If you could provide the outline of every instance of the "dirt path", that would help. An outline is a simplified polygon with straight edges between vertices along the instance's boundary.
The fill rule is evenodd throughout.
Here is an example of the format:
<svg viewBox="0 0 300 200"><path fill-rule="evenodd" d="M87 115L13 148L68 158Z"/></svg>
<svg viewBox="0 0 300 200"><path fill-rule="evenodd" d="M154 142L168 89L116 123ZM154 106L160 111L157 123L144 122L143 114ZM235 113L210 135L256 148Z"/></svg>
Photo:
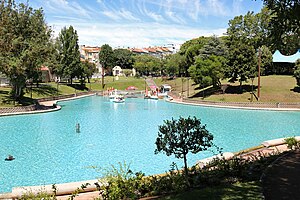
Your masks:
<svg viewBox="0 0 300 200"><path fill-rule="evenodd" d="M292 200L296 200L300 199L300 151L295 152L291 152L286 155L275 162L273 166L269 168L263 180L263 189L264 195L266 200L286 200L284 199Z"/></svg>

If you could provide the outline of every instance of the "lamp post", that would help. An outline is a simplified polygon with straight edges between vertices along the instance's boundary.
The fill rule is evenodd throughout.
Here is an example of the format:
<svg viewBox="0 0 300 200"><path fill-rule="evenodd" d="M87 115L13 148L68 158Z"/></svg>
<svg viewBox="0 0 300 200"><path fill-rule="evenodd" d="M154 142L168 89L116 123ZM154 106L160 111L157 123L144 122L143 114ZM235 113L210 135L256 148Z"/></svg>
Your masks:
<svg viewBox="0 0 300 200"><path fill-rule="evenodd" d="M57 98L59 94L59 89L58 91L59 87L59 80L55 81L57 82Z"/></svg>
<svg viewBox="0 0 300 200"><path fill-rule="evenodd" d="M188 86L187 91L187 98L189 98L189 81L190 77L188 77L187 80L187 88Z"/></svg>
<svg viewBox="0 0 300 200"><path fill-rule="evenodd" d="M250 78L252 82L252 85L251 88L252 86L251 91L252 89L251 94L250 102L253 102L253 87L254 75L251 75Z"/></svg>
<svg viewBox="0 0 300 200"><path fill-rule="evenodd" d="M259 102L260 99L260 74L261 60L261 48L259 48L258 51L258 91L257 96Z"/></svg>
<svg viewBox="0 0 300 200"><path fill-rule="evenodd" d="M183 99L183 76L181 75L182 84L181 91L181 96Z"/></svg>
<svg viewBox="0 0 300 200"><path fill-rule="evenodd" d="M104 89L104 63L102 66L102 89Z"/></svg>

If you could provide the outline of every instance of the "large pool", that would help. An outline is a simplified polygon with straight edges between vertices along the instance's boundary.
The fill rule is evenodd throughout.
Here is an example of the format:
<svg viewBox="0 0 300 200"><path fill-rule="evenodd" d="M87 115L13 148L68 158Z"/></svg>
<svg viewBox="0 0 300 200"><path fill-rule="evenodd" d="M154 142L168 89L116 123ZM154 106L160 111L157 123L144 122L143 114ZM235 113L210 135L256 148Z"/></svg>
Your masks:
<svg viewBox="0 0 300 200"><path fill-rule="evenodd" d="M168 157L163 154L154 155L156 139L159 125L163 124L163 120L180 117L195 116L201 119L203 124L207 124L207 129L215 136L214 142L225 151L233 152L253 146L259 145L262 141L282 137L299 135L300 125L300 112L281 112L216 108L176 104L166 102L162 100L126 99L126 103L118 104L114 103L103 97L95 96L59 103L62 107L61 111L40 114L0 117L0 192L11 191L12 187L21 186L50 184L94 179L102 175L89 166L95 166L107 169L111 164L116 165L121 162L131 163L131 168L136 171L142 171L148 175L162 173L170 169L170 165L173 161L177 162L179 167L183 166L182 161L176 159L172 156ZM200 153L196 155L188 155L188 162L191 166L198 160L211 155L211 152ZM9 153L17 158L13 161L3 161ZM76 123L80 123L82 132L76 133L75 128Z"/></svg>

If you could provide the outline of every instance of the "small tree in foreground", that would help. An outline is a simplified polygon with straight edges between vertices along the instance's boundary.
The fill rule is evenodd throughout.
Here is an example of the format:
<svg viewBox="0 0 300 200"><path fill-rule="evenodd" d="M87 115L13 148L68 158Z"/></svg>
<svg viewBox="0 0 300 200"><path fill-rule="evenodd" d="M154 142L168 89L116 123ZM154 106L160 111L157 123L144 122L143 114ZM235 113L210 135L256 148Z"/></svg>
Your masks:
<svg viewBox="0 0 300 200"><path fill-rule="evenodd" d="M174 154L176 158L184 158L184 170L186 178L188 177L187 154L190 152L195 154L201 151L204 151L213 146L212 139L213 141L213 135L206 129L206 125L201 125L201 121L195 117L191 118L192 117L184 118L180 117L179 120L164 120L165 125L160 125L159 128L158 136L156 140L156 147L155 154L156 154L162 151L168 156Z"/></svg>

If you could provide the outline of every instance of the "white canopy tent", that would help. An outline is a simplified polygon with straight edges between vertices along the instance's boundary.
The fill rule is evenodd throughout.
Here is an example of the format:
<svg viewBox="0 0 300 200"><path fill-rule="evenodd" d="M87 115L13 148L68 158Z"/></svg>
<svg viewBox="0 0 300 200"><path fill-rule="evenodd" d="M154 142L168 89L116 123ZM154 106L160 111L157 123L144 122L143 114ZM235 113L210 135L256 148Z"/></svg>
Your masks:
<svg viewBox="0 0 300 200"><path fill-rule="evenodd" d="M274 54L273 55L273 62L291 63L295 63L297 59L300 59L300 48L297 52L297 53L294 54L289 56L282 55L279 50L276 50Z"/></svg>

